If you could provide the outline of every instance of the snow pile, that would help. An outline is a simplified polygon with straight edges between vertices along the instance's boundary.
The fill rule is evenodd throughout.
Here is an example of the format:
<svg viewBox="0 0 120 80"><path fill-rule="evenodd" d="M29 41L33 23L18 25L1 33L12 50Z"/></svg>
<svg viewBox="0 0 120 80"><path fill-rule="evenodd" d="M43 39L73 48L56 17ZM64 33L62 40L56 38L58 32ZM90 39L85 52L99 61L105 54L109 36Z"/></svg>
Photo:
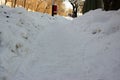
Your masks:
<svg viewBox="0 0 120 80"><path fill-rule="evenodd" d="M70 19L70 21L58 16L52 17L50 15L38 13L28 12L25 10L21 8L9 8L5 6L0 6L0 62L0 80L120 80L120 35L119 37L120 31L120 10L116 11L111 11L107 12L99 10L91 11L82 16L71 21Z"/></svg>

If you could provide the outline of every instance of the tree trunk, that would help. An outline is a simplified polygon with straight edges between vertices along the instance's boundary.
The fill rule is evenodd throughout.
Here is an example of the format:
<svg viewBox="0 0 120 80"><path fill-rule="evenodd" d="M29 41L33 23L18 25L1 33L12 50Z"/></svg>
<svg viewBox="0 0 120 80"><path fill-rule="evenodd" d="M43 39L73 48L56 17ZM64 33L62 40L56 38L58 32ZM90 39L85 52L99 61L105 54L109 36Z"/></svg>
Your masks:
<svg viewBox="0 0 120 80"><path fill-rule="evenodd" d="M5 6L7 4L7 0L5 0Z"/></svg>
<svg viewBox="0 0 120 80"><path fill-rule="evenodd" d="M73 12L72 17L77 17L77 7L72 3L71 3L73 7Z"/></svg>
<svg viewBox="0 0 120 80"><path fill-rule="evenodd" d="M11 6L12 8L14 4L14 0L12 0L11 2Z"/></svg>
<svg viewBox="0 0 120 80"><path fill-rule="evenodd" d="M14 0L14 4L13 7L17 6L16 5L17 0Z"/></svg>
<svg viewBox="0 0 120 80"><path fill-rule="evenodd" d="M77 7L74 7L73 10L73 17L77 17Z"/></svg>
<svg viewBox="0 0 120 80"><path fill-rule="evenodd" d="M23 8L24 7L25 9L26 4L26 0L24 0Z"/></svg>
<svg viewBox="0 0 120 80"><path fill-rule="evenodd" d="M110 2L111 4L110 0L103 0L104 4L104 10L108 11L110 8Z"/></svg>

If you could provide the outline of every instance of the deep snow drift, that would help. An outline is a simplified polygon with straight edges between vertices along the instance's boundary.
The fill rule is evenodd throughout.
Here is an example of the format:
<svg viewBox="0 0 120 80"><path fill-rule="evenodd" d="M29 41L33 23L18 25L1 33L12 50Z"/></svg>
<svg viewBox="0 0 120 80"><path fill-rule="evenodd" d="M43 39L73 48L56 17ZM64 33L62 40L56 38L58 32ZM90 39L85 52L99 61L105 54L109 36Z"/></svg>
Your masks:
<svg viewBox="0 0 120 80"><path fill-rule="evenodd" d="M21 8L9 8L5 6L0 6L0 80L120 80L120 10L116 11L111 11L107 12L100 10L91 11L82 16L71 21L70 19L70 21L58 16L52 17L46 14L42 14L34 12L28 12L25 10Z"/></svg>

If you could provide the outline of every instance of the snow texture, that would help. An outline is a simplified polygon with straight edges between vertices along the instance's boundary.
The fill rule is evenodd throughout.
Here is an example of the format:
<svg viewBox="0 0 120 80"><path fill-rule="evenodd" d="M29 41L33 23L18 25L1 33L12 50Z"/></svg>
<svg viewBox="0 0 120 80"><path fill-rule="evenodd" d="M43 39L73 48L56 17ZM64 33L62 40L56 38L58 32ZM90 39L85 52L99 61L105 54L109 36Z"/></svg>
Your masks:
<svg viewBox="0 0 120 80"><path fill-rule="evenodd" d="M11 8L4 6L0 6L0 80L120 80L120 10L116 11L110 11L106 12L99 9L92 11L89 12L85 14L84 15L72 20L68 20L62 17L58 16L53 17L47 14L45 14L34 12L29 12L22 8Z"/></svg>

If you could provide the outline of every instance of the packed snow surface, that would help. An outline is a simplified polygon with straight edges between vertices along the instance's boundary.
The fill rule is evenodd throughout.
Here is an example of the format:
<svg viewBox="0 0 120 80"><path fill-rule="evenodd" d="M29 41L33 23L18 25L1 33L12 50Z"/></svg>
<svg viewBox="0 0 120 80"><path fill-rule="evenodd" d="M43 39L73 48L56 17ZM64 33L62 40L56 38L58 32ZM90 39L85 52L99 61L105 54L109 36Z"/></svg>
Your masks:
<svg viewBox="0 0 120 80"><path fill-rule="evenodd" d="M68 20L62 17L58 16L53 17L49 15L35 12L29 12L22 8L11 8L4 6L0 6L0 80L120 80L120 10L116 11L110 11L106 12L99 9L97 10L91 11L78 18L72 20Z"/></svg>

